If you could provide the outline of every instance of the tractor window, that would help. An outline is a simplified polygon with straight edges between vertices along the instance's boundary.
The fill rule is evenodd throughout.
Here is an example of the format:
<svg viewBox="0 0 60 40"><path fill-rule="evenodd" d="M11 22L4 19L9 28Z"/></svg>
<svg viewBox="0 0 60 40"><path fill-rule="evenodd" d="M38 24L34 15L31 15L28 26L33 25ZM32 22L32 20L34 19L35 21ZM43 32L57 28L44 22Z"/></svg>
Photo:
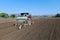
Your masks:
<svg viewBox="0 0 60 40"><path fill-rule="evenodd" d="M21 13L21 16L25 16L29 15L29 13Z"/></svg>
<svg viewBox="0 0 60 40"><path fill-rule="evenodd" d="M23 14L25 13L21 13L21 16L25 15Z"/></svg>

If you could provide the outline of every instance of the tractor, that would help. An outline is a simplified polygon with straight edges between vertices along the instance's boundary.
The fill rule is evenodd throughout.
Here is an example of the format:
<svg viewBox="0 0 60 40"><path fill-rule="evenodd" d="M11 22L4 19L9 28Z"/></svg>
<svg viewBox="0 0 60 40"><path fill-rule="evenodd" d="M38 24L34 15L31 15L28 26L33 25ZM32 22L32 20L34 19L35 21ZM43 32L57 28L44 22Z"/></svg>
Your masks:
<svg viewBox="0 0 60 40"><path fill-rule="evenodd" d="M15 25L18 29L22 29L24 27L32 25L32 16L28 13L21 13L19 17L16 17L16 23L15 24L17 25Z"/></svg>

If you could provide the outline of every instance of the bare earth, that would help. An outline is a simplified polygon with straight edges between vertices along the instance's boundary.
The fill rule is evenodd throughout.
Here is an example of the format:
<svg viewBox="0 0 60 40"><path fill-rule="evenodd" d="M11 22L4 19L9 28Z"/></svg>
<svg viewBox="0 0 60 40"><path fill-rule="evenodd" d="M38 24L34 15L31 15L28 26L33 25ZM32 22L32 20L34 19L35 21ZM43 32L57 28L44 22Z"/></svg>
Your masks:
<svg viewBox="0 0 60 40"><path fill-rule="evenodd" d="M38 19L34 19L34 24L28 27L24 28L20 30L19 30L12 24L16 23L12 20L10 22L6 22L8 21L10 21L8 20L6 21L5 19L5 22L4 23L0 23L0 40L60 40L60 18L38 18L40 19L36 18ZM2 19L1 22L3 22Z"/></svg>

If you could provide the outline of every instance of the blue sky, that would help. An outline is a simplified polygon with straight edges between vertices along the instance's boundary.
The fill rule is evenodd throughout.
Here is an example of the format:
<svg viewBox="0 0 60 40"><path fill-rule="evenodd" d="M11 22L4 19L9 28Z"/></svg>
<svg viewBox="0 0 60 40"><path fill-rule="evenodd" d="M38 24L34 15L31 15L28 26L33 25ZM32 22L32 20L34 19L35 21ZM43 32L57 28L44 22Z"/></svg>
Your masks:
<svg viewBox="0 0 60 40"><path fill-rule="evenodd" d="M9 14L16 13L14 14L24 12L28 12L33 15L52 15L58 13L60 13L60 0L0 0L0 12L4 12Z"/></svg>

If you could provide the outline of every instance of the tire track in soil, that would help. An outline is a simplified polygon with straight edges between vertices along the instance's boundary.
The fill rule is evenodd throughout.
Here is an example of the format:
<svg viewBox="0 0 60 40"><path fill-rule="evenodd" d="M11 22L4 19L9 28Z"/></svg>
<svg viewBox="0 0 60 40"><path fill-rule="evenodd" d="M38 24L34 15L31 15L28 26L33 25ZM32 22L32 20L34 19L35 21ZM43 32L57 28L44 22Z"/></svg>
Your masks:
<svg viewBox="0 0 60 40"><path fill-rule="evenodd" d="M9 34L10 33L18 30L14 25L10 25L14 23L12 23L9 25L5 25L7 26L3 25L4 26L7 28L3 28L3 26L1 30L0 28L0 39L5 35Z"/></svg>
<svg viewBox="0 0 60 40"><path fill-rule="evenodd" d="M58 25L55 21L58 21L54 19L40 19L40 20L39 19L35 20L35 24L32 25L31 27L24 28L26 28L9 33L6 35L3 36L1 39L1 40L53 40L54 34L55 34L55 31L57 32L57 29L59 29L56 27L56 23L59 27L60 25ZM60 23L60 22L59 23ZM37 24L37 25L36 25ZM56 28L57 28L57 29ZM56 29L56 30L55 29ZM59 32L59 31L58 32Z"/></svg>
<svg viewBox="0 0 60 40"><path fill-rule="evenodd" d="M7 36L11 35L12 38L13 38L13 36L15 37L15 35L18 36L18 34L20 35L20 34L22 34L22 32L26 29L22 29L22 31L20 30L20 33L16 33L19 32L19 31L16 32L16 31L12 33L10 33L8 35L6 35ZM27 30L26 30L27 31ZM29 31L28 32L29 32ZM13 34L13 35L12 35ZM16 34L17 34L17 35ZM4 39L5 40L5 39Z"/></svg>
<svg viewBox="0 0 60 40"><path fill-rule="evenodd" d="M53 40L54 32L55 34L55 28L56 30L55 23L54 25L53 23L54 27L52 27L52 30L50 34L50 38L48 39Z"/></svg>
<svg viewBox="0 0 60 40"><path fill-rule="evenodd" d="M33 40L34 39L37 40L37 39L35 39L36 37L35 36L37 36L38 38L39 32L38 31L42 32L42 33L40 33L40 36L41 34L44 33L44 31L45 29L44 29L45 27L41 27L41 26L46 26L46 25L42 25L40 26L40 24L38 24L38 26L40 26L40 28L39 27L37 27L37 25L35 25L32 28L31 27L28 29L27 30L24 30L22 31L21 29L20 32L19 31L11 33L3 37L3 39L2 40L8 40L9 39L9 40L20 40L21 39L21 40L28 40L28 39L31 40L31 39ZM46 36L46 37L50 37L46 34L46 32L49 34L51 34L49 32L45 31L45 34L43 34L44 35L43 38L44 38L44 36ZM44 23L45 22L45 19L44 22L41 22L41 23ZM27 36L26 38L25 36ZM30 38L28 38L30 36ZM49 30L52 31L50 30L51 28ZM42 31L39 30L42 30ZM36 31L36 30L38 30ZM36 34L38 34L36 35ZM30 38L32 38L30 39ZM37 24L37 23L36 23ZM34 28L33 28L34 27ZM29 30L30 29L30 30ZM29 30L29 31L28 30ZM46 35L45 35L46 34ZM32 36L33 35L33 36ZM35 35L35 36L34 35ZM47 35L47 36L46 35ZM32 36L32 37L31 36ZM41 40L42 40L42 39Z"/></svg>

